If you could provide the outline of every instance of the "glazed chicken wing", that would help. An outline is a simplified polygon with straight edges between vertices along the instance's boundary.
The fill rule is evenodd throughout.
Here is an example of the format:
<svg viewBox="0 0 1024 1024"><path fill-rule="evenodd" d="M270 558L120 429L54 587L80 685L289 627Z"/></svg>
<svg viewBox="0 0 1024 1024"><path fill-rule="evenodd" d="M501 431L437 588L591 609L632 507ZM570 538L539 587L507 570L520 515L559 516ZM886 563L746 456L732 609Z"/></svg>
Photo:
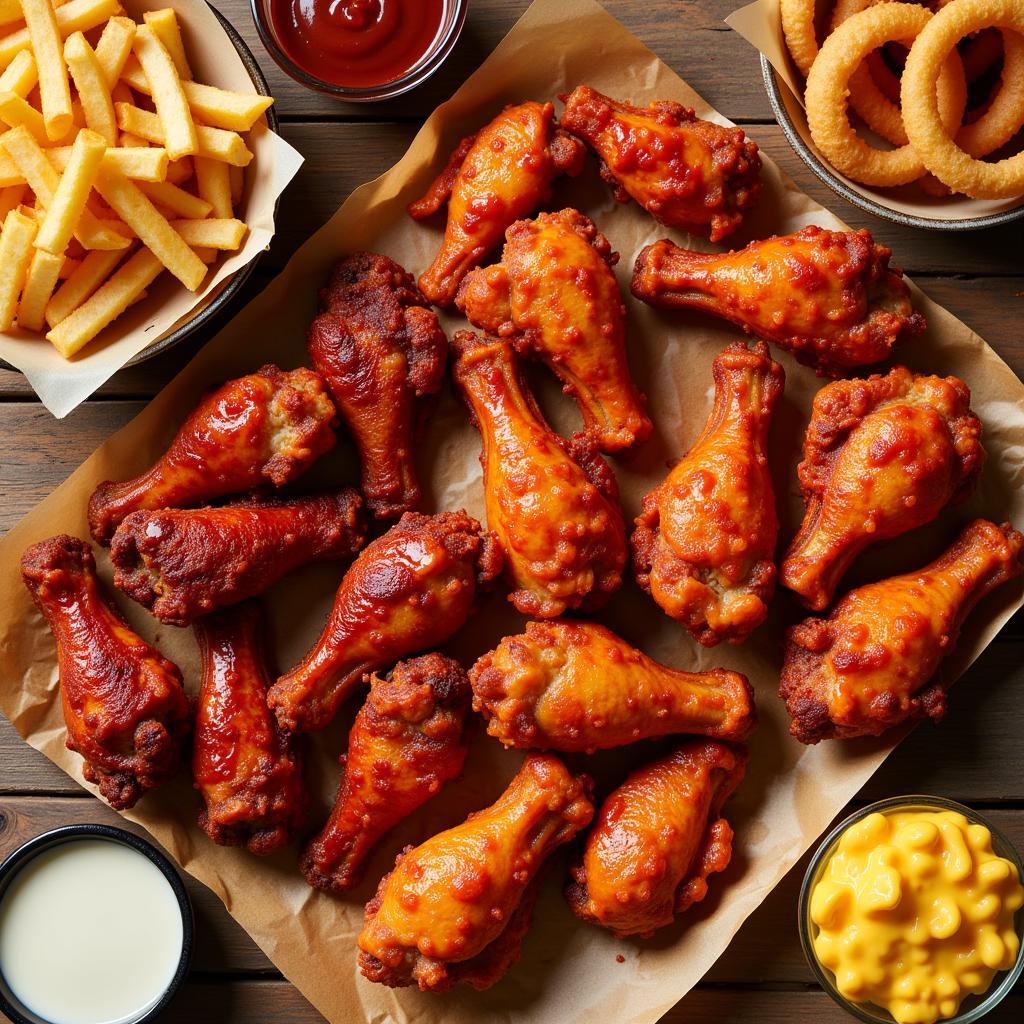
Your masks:
<svg viewBox="0 0 1024 1024"><path fill-rule="evenodd" d="M480 989L493 982L515 957L527 923L516 912L525 897L532 901L531 885L546 858L588 824L593 813L587 776L573 776L555 756L530 754L499 800L456 826L403 853L367 905L365 923L358 940L360 971L370 980L395 987L416 984L423 990L443 991L463 979ZM501 941L505 930L513 928L512 943ZM500 943L498 951L489 950L493 943Z"/></svg>
<svg viewBox="0 0 1024 1024"><path fill-rule="evenodd" d="M84 541L62 534L36 544L25 551L21 562L22 578L56 640L61 700L67 732L67 747L83 756L83 775L116 810L131 808L145 791L166 781L179 765L184 742L190 729L190 710L178 668L134 632L101 592L92 551Z"/></svg>
<svg viewBox="0 0 1024 1024"><path fill-rule="evenodd" d="M483 438L483 462L488 526L504 552L507 579L512 589L509 599L521 613L553 618L568 609L598 607L620 584L626 553L624 526L614 476L588 440L579 436L567 442L550 429L519 378L516 358L509 342L461 331L452 338L457 357L453 371Z"/></svg>
<svg viewBox="0 0 1024 1024"><path fill-rule="evenodd" d="M260 594L286 574L313 561L353 558L366 540L361 498L353 489L347 489L333 494L293 499L248 499L223 506L191 510L173 509L133 512L116 529L110 546L116 585L163 622L184 627L198 616Z"/></svg>
<svg viewBox="0 0 1024 1024"><path fill-rule="evenodd" d="M907 719L927 716L937 720L945 713L945 692L951 682L934 676L942 659L954 648L961 626L975 604L994 589L1024 572L1021 554L1024 537L1014 529L978 519L967 526L946 552L921 570L860 587L844 596L826 619L810 618L788 630L779 691L792 719L790 732L803 743L813 744L823 739L878 735Z"/></svg>
<svg viewBox="0 0 1024 1024"><path fill-rule="evenodd" d="M695 673L670 668L653 660L603 626L588 621L529 622L524 634L504 638L495 650L481 657L470 671L474 708L488 720L487 732L507 746L588 753L645 739L680 733L690 733L737 741L745 739L756 724L752 688L743 674L720 669Z"/></svg>
<svg viewBox="0 0 1024 1024"><path fill-rule="evenodd" d="M418 425L417 399L436 393L441 388L447 356L447 342L436 315L416 288L411 276L387 256L358 251L336 264L327 287L320 292L321 311L310 327L307 343L313 366L322 376L359 450L362 470L361 486L371 512L378 518L396 518L418 505L422 493L415 472L413 444Z"/></svg>
<svg viewBox="0 0 1024 1024"><path fill-rule="evenodd" d="M418 221L431 216L448 203L448 217L443 243L430 268L419 278L419 287L429 301L439 306L451 306L462 278L498 245L506 229L515 221L530 214L549 197L553 180L563 174L574 176L581 172L586 154L580 143L556 128L552 103L529 102L506 108L479 132L463 140L423 198L409 205L409 214Z"/></svg>
<svg viewBox="0 0 1024 1024"><path fill-rule="evenodd" d="M270 684L264 653L265 625L259 604L251 601L197 620L194 627L202 664L192 760L194 782L205 804L199 816L199 826L217 845L244 846L255 855L267 855L287 845L304 820L307 803L303 784L300 754L296 738L280 729L266 703L266 692Z"/></svg>
<svg viewBox="0 0 1024 1024"><path fill-rule="evenodd" d="M408 512L391 530L367 545L342 579L323 633L299 665L278 679L271 688L267 699L283 728L293 731L310 731L325 727L366 674L418 650L442 644L460 629L474 609L478 588L489 583L501 569L501 557L490 536L481 532L479 523L462 511L427 516Z"/></svg>
<svg viewBox="0 0 1024 1024"><path fill-rule="evenodd" d="M561 97L566 106L560 125L567 131L583 140L602 159L602 176L613 187L616 200L626 203L631 197L660 223L718 241L736 229L759 198L761 161L757 147L739 127L725 127L696 117L693 110L672 101L655 101L643 109L610 98L587 86L578 86L570 95Z"/></svg>
<svg viewBox="0 0 1024 1024"><path fill-rule="evenodd" d="M92 495L88 509L90 529L97 542L106 546L120 522L132 511L195 506L225 495L240 493L269 484L280 487L294 480L335 443L334 431L335 409L318 375L305 367L287 372L269 364L257 372L228 382L206 396L183 424L167 451L148 471L129 481L101 483Z"/></svg>
<svg viewBox="0 0 1024 1024"><path fill-rule="evenodd" d="M726 319L787 350L801 362L831 376L840 376L850 369L886 360L897 341L922 332L926 320L913 310L909 290L900 270L890 267L891 250L874 242L868 230L837 232L810 225L793 234L753 242L741 250L722 254L691 251L663 239L643 249L636 260L632 284L633 295L650 305L662 308L694 309Z"/></svg>
<svg viewBox="0 0 1024 1024"><path fill-rule="evenodd" d="M542 213L534 220L518 221L508 229L501 263L469 272L461 286L456 303L474 325L492 334L509 339L521 354L538 356L561 378L565 389L578 402L587 431L604 452L614 452L649 437L652 427L644 409L644 401L633 383L626 358L625 309L612 268L619 258L589 218L571 208L555 213Z"/></svg>
<svg viewBox="0 0 1024 1024"><path fill-rule="evenodd" d="M804 521L781 566L781 581L815 611L828 607L841 579L858 554L871 544L892 538L935 519L946 505L965 499L974 489L986 456L980 441L981 423L970 410L970 391L960 379L915 374L900 366L883 376L833 382L817 392L798 473L806 503Z"/></svg>
<svg viewBox="0 0 1024 1024"><path fill-rule="evenodd" d="M466 719L471 692L464 669L455 661L434 652L396 665L388 678L371 676L369 694L350 731L347 754L342 757L343 773L334 808L323 830L305 847L300 864L309 885L339 894L359 883L365 860L381 837L437 793L442 785L460 774L467 754Z"/></svg>
<svg viewBox="0 0 1024 1024"><path fill-rule="evenodd" d="M672 753L633 772L604 802L587 837L581 861L572 868L572 880L565 892L572 911L583 920L606 928L619 938L633 935L648 936L707 895L709 874L724 871L731 859L733 831L720 810L742 779L748 758L747 750L715 741L694 739L681 743Z"/></svg>
<svg viewBox="0 0 1024 1024"><path fill-rule="evenodd" d="M713 409L698 440L660 486L646 496L631 539L636 579L670 617L682 623L702 645L713 646L723 640L740 643L765 619L776 581L774 553L778 530L773 489L767 462L767 435L773 409L784 387L784 372L769 356L767 345L760 341L751 351L743 341L728 347L713 363L715 394Z"/></svg>

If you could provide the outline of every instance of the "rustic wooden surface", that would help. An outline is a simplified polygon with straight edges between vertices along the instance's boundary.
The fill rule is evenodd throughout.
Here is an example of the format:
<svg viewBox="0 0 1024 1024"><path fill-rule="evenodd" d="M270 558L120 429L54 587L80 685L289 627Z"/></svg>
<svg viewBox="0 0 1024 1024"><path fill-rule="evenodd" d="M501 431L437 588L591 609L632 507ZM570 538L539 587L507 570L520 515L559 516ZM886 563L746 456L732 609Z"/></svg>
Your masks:
<svg viewBox="0 0 1024 1024"><path fill-rule="evenodd" d="M1024 374L1024 340L1019 327L1024 309L1024 265L1020 260L1020 227L956 236L900 229L870 218L828 193L792 153L771 117L754 51L722 22L740 0L606 0L606 6L716 107L737 122L808 192L856 226L869 226L924 290L985 337L1020 376ZM353 188L387 168L400 156L425 116L479 64L528 5L527 0L471 0L469 20L457 50L441 73L420 89L394 103L358 107L315 96L284 76L262 50L245 0L218 0L217 5L240 31L264 67L277 101L284 136L304 153L307 162L281 203L278 237L248 287L252 296L303 240L331 214ZM1024 717L1019 698L1024 681L1024 628L1018 616L958 684L947 719L939 729L924 724L909 737L858 796L859 802L912 791L946 795L988 810L1019 847L1024 845L1024 777L1019 766ZM137 368L122 372L64 422L53 421L19 375L0 370L0 530L5 531L72 471L107 435L128 421L206 339L200 338ZM815 986L800 949L795 922L796 895L803 868L801 863L766 900L697 989L664 1019L694 1023L744 1021L829 1024L849 1019ZM323 1019L280 975L207 889L187 878L199 922L195 967L182 995L164 1016L166 1021L304 1024ZM36 833L67 822L121 820L18 738L0 716L0 857ZM988 1019L995 1024L1023 1019L1024 987Z"/></svg>

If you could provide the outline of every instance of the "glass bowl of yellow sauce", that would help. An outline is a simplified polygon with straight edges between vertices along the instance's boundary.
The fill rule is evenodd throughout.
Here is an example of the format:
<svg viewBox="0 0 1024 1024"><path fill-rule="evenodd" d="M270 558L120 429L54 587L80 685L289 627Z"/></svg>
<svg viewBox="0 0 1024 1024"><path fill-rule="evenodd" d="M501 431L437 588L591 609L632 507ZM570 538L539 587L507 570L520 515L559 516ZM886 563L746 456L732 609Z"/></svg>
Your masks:
<svg viewBox="0 0 1024 1024"><path fill-rule="evenodd" d="M828 833L810 863L802 885L799 904L799 930L805 954L820 984L850 1015L869 1024L931 1024L938 1021L965 1024L979 1020L1010 992L1024 969L1021 934L1024 929L1024 863L1010 842L984 817L966 806L938 797L908 796L879 801L854 813Z"/></svg>

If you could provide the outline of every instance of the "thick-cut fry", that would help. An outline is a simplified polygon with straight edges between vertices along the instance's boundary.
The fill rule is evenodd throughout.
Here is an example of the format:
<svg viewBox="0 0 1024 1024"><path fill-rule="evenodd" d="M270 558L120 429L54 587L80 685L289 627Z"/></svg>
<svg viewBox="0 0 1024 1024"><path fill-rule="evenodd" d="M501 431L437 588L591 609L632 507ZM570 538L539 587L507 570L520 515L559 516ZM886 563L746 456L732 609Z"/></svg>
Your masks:
<svg viewBox="0 0 1024 1024"><path fill-rule="evenodd" d="M36 232L36 222L16 209L12 209L5 218L0 239L0 331L9 330L12 325L19 295L22 289L33 253L32 243Z"/></svg>
<svg viewBox="0 0 1024 1024"><path fill-rule="evenodd" d="M137 28L132 48L142 67L150 86L150 93L163 128L165 146L171 159L196 153L199 149L196 127L176 68L168 51L146 24Z"/></svg>
<svg viewBox="0 0 1024 1024"><path fill-rule="evenodd" d="M83 347L127 308L147 288L163 269L161 262L152 252L143 247L134 255L101 287L83 304L47 333L46 337L63 357L69 358Z"/></svg>
<svg viewBox="0 0 1024 1024"><path fill-rule="evenodd" d="M25 330L38 332L43 328L45 308L55 287L65 258L37 248L30 264L17 311L17 326Z"/></svg>
<svg viewBox="0 0 1024 1024"><path fill-rule="evenodd" d="M241 167L247 166L253 156L239 134L221 129L195 125L198 143L197 154ZM126 103L114 103L119 128L158 144L165 145L165 137L161 120L158 115Z"/></svg>
<svg viewBox="0 0 1024 1024"><path fill-rule="evenodd" d="M166 152L162 147L144 147L108 148L103 159L104 165L114 167L130 179L152 182L161 182L165 180L169 163ZM73 147L53 147L45 150L45 154L52 164L59 171L66 169ZM0 177L4 165L0 162Z"/></svg>
<svg viewBox="0 0 1024 1024"><path fill-rule="evenodd" d="M169 7L156 11L146 11L143 15L146 24L160 40L171 56L179 76L183 81L192 79L193 76L188 62L175 11Z"/></svg>
<svg viewBox="0 0 1024 1024"><path fill-rule="evenodd" d="M140 190L154 202L180 217L199 220L208 216L213 208L210 203L168 182L140 183Z"/></svg>
<svg viewBox="0 0 1024 1024"><path fill-rule="evenodd" d="M133 149L134 148L144 148L149 147L149 142L141 137L132 134L128 132L120 132L119 139L119 144L121 148Z"/></svg>
<svg viewBox="0 0 1024 1024"><path fill-rule="evenodd" d="M23 20L23 16L21 7L20 0L0 0L0 25L5 25L17 21ZM55 8L60 7L67 0L52 0L52 6Z"/></svg>
<svg viewBox="0 0 1024 1024"><path fill-rule="evenodd" d="M87 31L103 23L120 10L119 0L71 0L55 10L55 18L59 35L63 38L76 31ZM31 44L27 26L0 39L0 68L5 68L19 52L28 48Z"/></svg>
<svg viewBox="0 0 1024 1024"><path fill-rule="evenodd" d="M42 112L49 139L56 140L65 135L73 123L70 91L61 38L56 19L56 13L49 0L20 0L38 72Z"/></svg>
<svg viewBox="0 0 1024 1024"><path fill-rule="evenodd" d="M32 106L25 99L13 92L0 93L0 119L12 128L22 125L38 140L44 143L50 142L42 114Z"/></svg>
<svg viewBox="0 0 1024 1024"><path fill-rule="evenodd" d="M19 186L24 184L25 180L23 175L17 166L3 148L0 144L0 188L5 188Z"/></svg>
<svg viewBox="0 0 1024 1024"><path fill-rule="evenodd" d="M22 50L0 75L0 92L12 92L25 98L38 83L38 73L34 57L31 50Z"/></svg>
<svg viewBox="0 0 1024 1024"><path fill-rule="evenodd" d="M80 31L69 36L64 45L64 57L73 78L82 106L87 127L101 136L109 147L117 147L118 133L113 105L105 74L95 52Z"/></svg>
<svg viewBox="0 0 1024 1024"><path fill-rule="evenodd" d="M78 135L72 147L69 161L58 186L35 241L36 247L61 256L65 250L85 208L86 202L97 174L104 161L107 146L102 136L85 128Z"/></svg>
<svg viewBox="0 0 1024 1024"><path fill-rule="evenodd" d="M64 320L72 311L83 303L99 287L125 255L125 251L105 251L97 250L88 253L49 302L45 312L46 321L52 327Z"/></svg>
<svg viewBox="0 0 1024 1024"><path fill-rule="evenodd" d="M231 218L233 214L229 166L223 162L197 156L194 161L198 194L211 206L213 216L217 218Z"/></svg>
<svg viewBox="0 0 1024 1024"><path fill-rule="evenodd" d="M114 17L107 22L97 43L95 52L98 61L103 70L108 89L113 89L121 76L122 71L131 52L137 24L129 17Z"/></svg>
<svg viewBox="0 0 1024 1024"><path fill-rule="evenodd" d="M116 104L120 102L134 103L133 93L131 89L125 81L119 80L110 89L112 101Z"/></svg>
<svg viewBox="0 0 1024 1024"><path fill-rule="evenodd" d="M17 208L23 200L28 186L22 182L11 186L0 188L0 221L2 221L10 210Z"/></svg>
<svg viewBox="0 0 1024 1024"><path fill-rule="evenodd" d="M172 221L171 226L189 245L234 251L239 248L246 232L247 226L242 220L232 219L185 219Z"/></svg>

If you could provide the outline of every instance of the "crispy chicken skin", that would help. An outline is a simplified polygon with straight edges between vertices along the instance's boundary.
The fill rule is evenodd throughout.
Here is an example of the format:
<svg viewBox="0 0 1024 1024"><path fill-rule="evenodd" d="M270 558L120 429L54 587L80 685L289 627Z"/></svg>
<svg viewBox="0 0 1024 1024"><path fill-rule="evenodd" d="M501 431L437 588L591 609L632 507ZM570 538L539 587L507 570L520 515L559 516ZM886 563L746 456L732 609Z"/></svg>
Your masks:
<svg viewBox="0 0 1024 1024"><path fill-rule="evenodd" d="M443 307L453 304L461 280L499 244L505 231L515 221L530 214L550 196L552 182L560 175L578 176L586 159L583 145L557 128L552 103L528 102L506 108L478 132L462 140L446 166L421 199L409 205L408 212L417 221L433 216L447 203L448 217L443 243L429 269L419 277L419 287L430 302Z"/></svg>
<svg viewBox="0 0 1024 1024"><path fill-rule="evenodd" d="M510 747L592 753L645 739L680 733L691 733L740 742L754 729L755 717L752 687L742 674L721 669L695 673L670 668L650 658L596 622L566 621L528 623L524 634L504 638L496 649L480 657L470 671L474 709L486 717L488 733Z"/></svg>
<svg viewBox="0 0 1024 1024"><path fill-rule="evenodd" d="M351 488L314 497L279 499L246 499L223 506L190 510L174 509L135 512L126 517L115 532L111 544L111 559L115 568L115 584L164 623L183 626L216 609L258 595L287 573L314 561L350 559L361 549L366 537L362 498Z"/></svg>
<svg viewBox="0 0 1024 1024"><path fill-rule="evenodd" d="M268 364L255 373L228 382L207 395L185 421L165 454L146 472L126 482L101 482L91 497L88 508L89 527L96 542L106 546L120 523L131 511L196 506L216 498L271 484L279 488L300 476L316 458L334 446L335 409L318 374L304 367L287 372Z"/></svg>
<svg viewBox="0 0 1024 1024"><path fill-rule="evenodd" d="M665 239L644 248L636 259L631 288L633 295L650 305L662 308L693 309L721 317L791 352L797 360L829 376L841 376L850 369L886 360L898 340L920 333L926 327L924 317L913 310L909 290L900 270L890 267L891 250L874 242L868 230L837 232L810 225L793 234L754 241L741 250L725 253L706 253L684 249Z"/></svg>
<svg viewBox="0 0 1024 1024"><path fill-rule="evenodd" d="M573 881L566 887L566 898L573 912L584 921L606 928L619 938L635 935L647 937L706 896L709 874L724 871L731 859L733 831L721 812L722 806L743 779L748 756L746 749L710 740L693 739L682 742L669 754L634 771L604 802L587 837L582 858L571 870Z"/></svg>
<svg viewBox="0 0 1024 1024"><path fill-rule="evenodd" d="M416 288L413 278L390 258L370 252L357 252L342 259L334 268L328 285L320 294L321 311L308 330L307 346L314 368L321 374L359 450L362 470L361 487L371 511L377 518L392 519L416 507L422 496L414 465L414 441L423 408L417 399L436 393L442 384L447 356L447 341L436 315Z"/></svg>
<svg viewBox="0 0 1024 1024"><path fill-rule="evenodd" d="M627 202L631 197L660 223L718 241L735 230L759 198L761 161L757 146L737 127L724 127L696 117L692 109L671 101L653 101L645 109L611 99L587 86L579 86L569 95L560 97L566 105L560 126L586 143L602 160L601 176L613 187L616 201Z"/></svg>
<svg viewBox="0 0 1024 1024"><path fill-rule="evenodd" d="M61 700L67 731L67 748L83 756L83 775L116 810L131 808L145 791L165 782L178 767L190 725L190 710L178 668L136 634L102 594L91 549L83 540L61 534L29 547L21 557L22 578L56 640Z"/></svg>
<svg viewBox="0 0 1024 1024"><path fill-rule="evenodd" d="M531 902L536 892L528 892L546 857L588 825L593 815L588 776L571 774L558 758L548 755L530 755L495 804L471 815L463 824L438 834L415 848L407 847L366 907L366 920L358 941L360 971L370 980L395 987L418 984L421 990L444 991L462 979L480 989L492 984L516 957L527 922L515 914L526 896ZM501 938L506 929L515 929L505 942ZM488 950L497 941L498 950Z"/></svg>
<svg viewBox="0 0 1024 1024"><path fill-rule="evenodd" d="M397 664L388 677L371 676L369 694L350 731L347 754L342 757L343 772L334 808L322 831L305 847L300 864L310 886L340 894L360 882L364 862L381 837L437 793L444 783L460 775L467 753L466 719L471 693L466 673L457 662L434 652Z"/></svg>
<svg viewBox="0 0 1024 1024"><path fill-rule="evenodd" d="M243 846L256 855L267 855L287 845L304 820L307 804L303 783L300 752L295 738L279 728L265 701L270 681L264 653L265 624L259 603L250 601L199 619L194 628L200 651L201 677L192 759L193 780L205 804L199 816L199 826L217 845Z"/></svg>
<svg viewBox="0 0 1024 1024"><path fill-rule="evenodd" d="M453 335L454 373L482 437L486 511L489 530L493 531L505 557L506 576L512 591L508 598L521 613L547 618L557 616L569 609L599 607L620 584L626 557L624 526L614 475L587 438L578 436L567 442L549 428L519 377L517 359L509 342L461 331Z"/></svg>
<svg viewBox="0 0 1024 1024"><path fill-rule="evenodd" d="M958 378L919 375L899 365L883 376L829 383L816 394L798 473L806 504L805 518L782 563L780 579L812 610L822 610L830 604L841 579L858 554L873 543L895 537L935 519L944 507L971 495L985 460L980 421L970 410L970 389Z"/></svg>
<svg viewBox="0 0 1024 1024"><path fill-rule="evenodd" d="M658 487L646 496L631 539L636 579L669 616L683 624L702 645L713 646L723 640L740 644L766 617L776 578L774 552L779 527L767 457L767 436L773 409L784 388L784 371L770 358L767 345L759 341L751 351L744 342L737 342L713 361L715 396L711 414L695 444Z"/></svg>
<svg viewBox="0 0 1024 1024"><path fill-rule="evenodd" d="M342 579L323 633L299 665L273 683L267 698L282 727L291 731L311 731L325 727L367 674L416 651L442 644L461 628L474 609L478 589L489 584L501 570L501 556L490 535L482 532L479 523L462 511L427 515L408 513L386 533L368 544Z"/></svg>
<svg viewBox="0 0 1024 1024"><path fill-rule="evenodd" d="M577 401L587 430L603 452L614 452L646 439L653 428L630 374L626 356L625 308L612 268L619 258L589 218L571 208L554 213L541 213L536 219L518 221L508 229L501 263L471 271L464 280L455 303L479 329L510 340L520 354L540 357L563 381L564 390Z"/></svg>
<svg viewBox="0 0 1024 1024"><path fill-rule="evenodd" d="M812 744L824 739L877 735L906 720L926 716L938 720L944 714L949 681L934 677L941 661L954 648L961 626L975 604L993 590L1024 572L1021 555L1024 537L1008 525L999 526L980 518L969 524L945 553L921 570L860 587L844 596L826 619L810 618L788 630L779 691L792 719L790 731L801 742Z"/></svg>

